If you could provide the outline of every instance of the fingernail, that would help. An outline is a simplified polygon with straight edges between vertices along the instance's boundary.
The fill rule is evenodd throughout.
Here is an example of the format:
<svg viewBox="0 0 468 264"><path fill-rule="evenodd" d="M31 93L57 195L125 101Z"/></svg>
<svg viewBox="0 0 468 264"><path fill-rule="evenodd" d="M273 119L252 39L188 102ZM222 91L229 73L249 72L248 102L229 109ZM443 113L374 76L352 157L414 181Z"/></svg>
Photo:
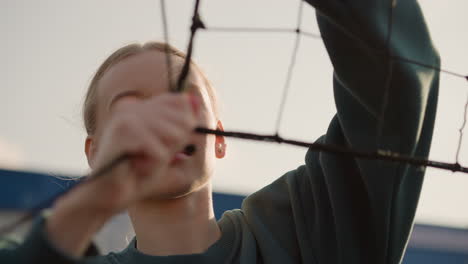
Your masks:
<svg viewBox="0 0 468 264"><path fill-rule="evenodd" d="M200 101L199 96L198 96L194 94L189 94L189 99L194 113L198 113Z"/></svg>

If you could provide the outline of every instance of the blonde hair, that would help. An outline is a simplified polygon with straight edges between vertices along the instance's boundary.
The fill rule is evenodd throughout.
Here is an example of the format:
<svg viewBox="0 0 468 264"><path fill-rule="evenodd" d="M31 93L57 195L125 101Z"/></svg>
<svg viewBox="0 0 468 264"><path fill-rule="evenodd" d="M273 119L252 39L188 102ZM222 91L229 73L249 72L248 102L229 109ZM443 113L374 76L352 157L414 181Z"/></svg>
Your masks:
<svg viewBox="0 0 468 264"><path fill-rule="evenodd" d="M170 54L171 56L175 56L183 59L183 60L187 59L185 53L168 44L160 42L148 42L142 45L137 43L130 44L120 48L110 55L99 67L92 79L86 93L83 106L83 115L84 125L87 133L90 135L94 133L96 128L97 88L100 80L109 69L126 58L139 54L146 51L157 51ZM195 68L201 76L206 87L207 92L209 96L215 118L219 119L219 115L215 91L209 80L197 64L190 60L191 68Z"/></svg>

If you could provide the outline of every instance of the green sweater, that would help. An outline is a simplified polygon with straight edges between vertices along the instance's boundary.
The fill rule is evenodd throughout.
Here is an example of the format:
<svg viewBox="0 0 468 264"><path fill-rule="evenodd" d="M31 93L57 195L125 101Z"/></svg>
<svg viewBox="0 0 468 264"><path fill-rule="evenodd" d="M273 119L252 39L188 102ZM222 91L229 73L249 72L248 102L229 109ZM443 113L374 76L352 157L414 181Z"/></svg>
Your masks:
<svg viewBox="0 0 468 264"><path fill-rule="evenodd" d="M400 263L412 226L423 180L424 169L392 162L366 160L319 152L309 151L305 158L305 164L287 173L271 184L246 198L240 210L227 211L219 222L223 237L202 254L161 257L144 255L135 249L135 239L123 252L77 260L60 253L50 245L43 232L43 219L37 223L23 244L15 249L1 252L1 258L32 263L142 263L313 263ZM333 83L337 113L332 120L326 134L316 142L345 146L361 150L382 149L419 157L428 157L436 111L439 75L437 71L398 60L389 61L387 50L395 57L405 57L428 65L439 66L439 58L431 42L420 8L415 0L396 1L396 6L393 12L392 37L388 43L390 0L306 0L317 9L317 19L324 42L334 67ZM381 132L377 130L383 107L385 111Z"/></svg>

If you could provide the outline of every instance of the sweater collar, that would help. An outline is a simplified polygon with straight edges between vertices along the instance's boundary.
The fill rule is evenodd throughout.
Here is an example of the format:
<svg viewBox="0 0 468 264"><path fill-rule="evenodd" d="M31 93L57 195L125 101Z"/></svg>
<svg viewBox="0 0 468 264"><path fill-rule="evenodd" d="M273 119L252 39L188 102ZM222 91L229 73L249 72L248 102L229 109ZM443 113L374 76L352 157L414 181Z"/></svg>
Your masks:
<svg viewBox="0 0 468 264"><path fill-rule="evenodd" d="M222 233L220 239L208 248L205 252L198 254L179 255L161 256L154 256L145 254L137 250L136 245L136 238L133 238L127 248L121 252L116 254L111 254L111 257L115 257L121 263L159 264L160 263L168 264L197 263L222 263L229 257L230 253L233 249L235 234L234 226L231 220L227 217L223 217L218 223Z"/></svg>

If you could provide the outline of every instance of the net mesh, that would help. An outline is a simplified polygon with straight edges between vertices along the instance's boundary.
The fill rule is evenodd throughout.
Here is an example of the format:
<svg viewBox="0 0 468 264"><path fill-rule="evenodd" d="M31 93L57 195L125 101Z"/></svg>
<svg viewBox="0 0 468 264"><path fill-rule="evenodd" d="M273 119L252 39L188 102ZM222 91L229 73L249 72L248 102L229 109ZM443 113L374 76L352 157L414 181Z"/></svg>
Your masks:
<svg viewBox="0 0 468 264"><path fill-rule="evenodd" d="M351 156L368 159L383 160L406 163L416 166L432 167L457 172L468 173L468 167L461 166L460 159L460 153L466 121L466 115L468 107L468 94L464 108L463 123L460 125L455 162L451 163L436 161L402 154L383 149L378 149L373 152L358 150L335 145L314 143L287 139L280 136L279 132L287 100L296 63L296 59L302 37L321 39L320 35L302 30L302 23L304 0L298 0L298 6L296 28L278 28L274 27L268 28L228 27L206 27L199 12L200 8L200 0L196 0L193 13L187 55L182 72L178 81L177 92L182 91L184 82L187 77L193 52L195 36L198 30L236 33L243 32L253 32L257 33L270 32L295 33L295 40L286 77L276 122L275 133L267 135L234 131L226 131L214 130L200 127L195 130L199 133L205 133L245 139L289 144L298 146L307 147L313 150ZM377 125L377 146L381 138L389 94L390 83L392 79L392 64L396 61L408 63L435 70L468 81L468 76L407 58L392 54L389 44L391 40L393 31L394 8L397 4L397 0L389 0L388 5L388 24L385 49L381 50L372 47L357 36L343 27L338 27L344 33L358 42L362 49L373 54L377 54L388 58L387 72L384 87L384 97ZM165 39L166 43L170 43L167 20L165 0L160 0ZM167 60L170 65L171 59L168 55Z"/></svg>
<svg viewBox="0 0 468 264"><path fill-rule="evenodd" d="M193 54L195 43L195 38L198 31L202 30L210 32L241 33L282 33L295 35L294 43L287 71L275 126L275 132L271 134L262 134L234 131L221 131L200 127L196 128L196 132L201 133L219 135L244 139L289 144L309 148L316 151L320 151L366 159L383 160L409 164L414 166L431 167L457 172L468 173L468 167L462 166L460 160L460 155L466 123L466 117L468 113L468 94L464 105L463 118L458 130L458 138L454 163L436 161L402 154L383 149L378 149L371 152L334 145L307 142L283 138L279 134L279 129L283 120L285 108L289 93L296 63L296 59L302 38L321 39L322 35L304 30L302 26L305 0L297 0L296 28L274 27L226 27L206 26L200 14L200 0L195 0L194 4L187 54L181 73L176 83L168 83L173 92L182 92L190 69L190 61ZM377 144L379 141L382 133L388 99L390 84L392 77L392 64L399 61L435 70L448 75L468 81L468 75L455 72L408 58L392 54L389 44L391 40L393 31L394 8L397 4L397 0L388 0L388 24L386 40L386 49L380 50L371 46L354 34L343 27L339 27L346 35L354 40L367 52L388 57L387 72L382 107L377 124ZM34 208L16 221L0 228L0 235L8 233L37 215L45 206L58 198L61 193L37 204ZM124 153L102 168L93 172L88 179L92 180L102 176L119 164L129 159L131 155ZM165 0L160 0L162 22L165 42L170 44L170 40ZM170 71L172 63L171 58L168 54L166 62ZM171 71L168 76L172 76Z"/></svg>

